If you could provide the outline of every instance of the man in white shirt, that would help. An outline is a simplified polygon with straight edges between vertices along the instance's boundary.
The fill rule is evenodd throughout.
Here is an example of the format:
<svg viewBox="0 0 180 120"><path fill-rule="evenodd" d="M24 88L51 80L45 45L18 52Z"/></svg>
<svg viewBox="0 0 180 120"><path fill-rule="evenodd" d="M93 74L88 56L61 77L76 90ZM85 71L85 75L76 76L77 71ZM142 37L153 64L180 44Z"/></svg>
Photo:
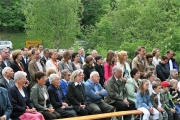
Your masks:
<svg viewBox="0 0 180 120"><path fill-rule="evenodd" d="M175 69L173 67L173 63L171 59L172 59L174 52L172 50L168 50L167 53L167 55L166 55L169 60L169 63L168 61L167 66L169 69L170 70Z"/></svg>

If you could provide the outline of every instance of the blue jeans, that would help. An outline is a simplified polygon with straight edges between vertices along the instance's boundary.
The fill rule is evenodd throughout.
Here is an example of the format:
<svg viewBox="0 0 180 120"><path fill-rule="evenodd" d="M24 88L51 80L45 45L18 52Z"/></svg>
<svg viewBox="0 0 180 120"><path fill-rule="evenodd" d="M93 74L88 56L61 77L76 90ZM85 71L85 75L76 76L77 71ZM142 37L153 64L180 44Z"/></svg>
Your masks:
<svg viewBox="0 0 180 120"><path fill-rule="evenodd" d="M178 114L180 114L180 105L179 104L175 104L175 108Z"/></svg>

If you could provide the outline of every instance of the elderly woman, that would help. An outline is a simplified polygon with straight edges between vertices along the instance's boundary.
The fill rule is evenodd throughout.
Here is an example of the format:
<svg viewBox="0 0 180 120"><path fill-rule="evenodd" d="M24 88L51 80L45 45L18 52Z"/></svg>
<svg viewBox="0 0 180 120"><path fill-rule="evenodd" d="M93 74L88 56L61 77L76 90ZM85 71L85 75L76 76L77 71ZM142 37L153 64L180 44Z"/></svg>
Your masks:
<svg viewBox="0 0 180 120"><path fill-rule="evenodd" d="M56 74L56 69L54 67L50 67L46 70L46 74L48 78L46 80L46 84L45 84L47 88L50 86L49 77L51 74Z"/></svg>
<svg viewBox="0 0 180 120"><path fill-rule="evenodd" d="M83 67L84 72L83 70L84 76L84 81L87 81L90 77L90 73L93 71L95 71L95 67L93 66L94 62L93 57L90 55L86 57L85 61L85 65Z"/></svg>
<svg viewBox="0 0 180 120"><path fill-rule="evenodd" d="M62 59L59 63L59 68L61 71L65 69L68 69L71 73L76 69L72 62L70 61L71 59L71 53L69 51L65 51L63 54L63 61Z"/></svg>
<svg viewBox="0 0 180 120"><path fill-rule="evenodd" d="M130 73L131 70L129 64L126 62L128 58L128 55L126 51L122 51L118 53L118 59L117 66L120 66L122 69L122 74L123 72L122 77L122 79L126 81L127 81L127 79L131 78Z"/></svg>
<svg viewBox="0 0 180 120"><path fill-rule="evenodd" d="M70 73L68 69L65 69L61 71L61 75L62 79L60 82L60 83L62 90L63 94L66 96L67 87L70 80L71 73Z"/></svg>
<svg viewBox="0 0 180 120"><path fill-rule="evenodd" d="M140 72L138 68L133 68L130 73L131 77L132 78L128 79L125 85L125 86L127 90L128 95L127 98L132 101L136 103L136 95L139 88L139 85L141 80L139 79L140 75Z"/></svg>
<svg viewBox="0 0 180 120"><path fill-rule="evenodd" d="M75 70L72 74L71 77L71 81L68 85L66 99L67 97L67 102L68 104L73 106L75 111L76 111L77 115L83 116L85 115L92 114L92 110L88 107L85 104L86 97L85 92L85 88L83 83L82 82L83 71L81 69L77 69L79 70Z"/></svg>
<svg viewBox="0 0 180 120"><path fill-rule="evenodd" d="M60 77L56 74L51 74L49 78L50 84L51 84L48 89L49 97L52 105L55 109L61 116L63 118L72 117L76 116L76 112L74 111L72 106L70 107L69 108L67 103L65 103L65 97L60 86Z"/></svg>
<svg viewBox="0 0 180 120"><path fill-rule="evenodd" d="M15 50L14 52L13 50L12 56L13 60L10 67L12 68L14 72L21 71L25 71L25 69L22 63L21 64L22 57L21 50Z"/></svg>
<svg viewBox="0 0 180 120"><path fill-rule="evenodd" d="M35 73L35 78L37 81L37 83L31 88L31 92L30 94L32 101L33 104L37 111L41 112L43 115L45 119L56 119L61 117L59 113L55 111L50 103L49 96L49 94L48 94L46 86L44 85L45 83L46 74L40 71L39 71Z"/></svg>
<svg viewBox="0 0 180 120"><path fill-rule="evenodd" d="M9 91L9 98L13 107L13 110L10 117L12 119L19 119L23 120L34 119L44 120L44 117L38 112L36 110L33 106L33 105L30 100L28 93L25 87L24 86L24 85L26 81L26 75L27 75L26 73L22 71L19 71L14 74L15 85L10 88Z"/></svg>
<svg viewBox="0 0 180 120"><path fill-rule="evenodd" d="M49 67L54 67L56 71L56 72L59 76L60 73L59 72L60 70L58 66L59 61L57 59L57 55L58 57L57 51L53 50L52 49L49 53L50 58L46 63L46 69L51 68Z"/></svg>
<svg viewBox="0 0 180 120"><path fill-rule="evenodd" d="M79 63L80 58L79 53L73 53L72 55L72 59L73 65L74 65L76 69L82 69L82 64Z"/></svg>

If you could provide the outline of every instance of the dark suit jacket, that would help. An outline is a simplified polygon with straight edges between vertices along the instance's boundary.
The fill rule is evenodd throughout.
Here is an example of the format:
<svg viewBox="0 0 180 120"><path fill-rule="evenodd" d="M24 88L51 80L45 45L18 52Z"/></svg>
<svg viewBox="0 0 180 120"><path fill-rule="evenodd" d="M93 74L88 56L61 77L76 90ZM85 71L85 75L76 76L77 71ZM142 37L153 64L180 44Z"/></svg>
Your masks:
<svg viewBox="0 0 180 120"><path fill-rule="evenodd" d="M80 56L79 63L83 65L84 63L81 57ZM84 59L85 61L85 57L84 55Z"/></svg>
<svg viewBox="0 0 180 120"><path fill-rule="evenodd" d="M45 65L47 61L44 56L40 59L44 62L44 63Z"/></svg>
<svg viewBox="0 0 180 120"><path fill-rule="evenodd" d="M45 85L41 87L37 82L31 89L30 95L31 97L32 102L37 111L42 112L42 111L46 111L47 109L48 108L52 108L52 105L50 104L49 95L47 91L47 89ZM48 97L48 100L46 100L46 105L47 107L44 107L44 100L45 102L44 94L42 88L43 87Z"/></svg>
<svg viewBox="0 0 180 120"><path fill-rule="evenodd" d="M30 75L30 82L29 87L32 88L37 82L35 79L35 74L38 70L39 72L39 69L36 63L36 60L31 60L28 66L28 70ZM40 61L43 68L43 72L45 72L45 65L43 61Z"/></svg>
<svg viewBox="0 0 180 120"><path fill-rule="evenodd" d="M17 62L15 61L12 62L10 67L13 69L14 73L18 71L22 71L19 66ZM21 65L24 71L25 72L26 72L25 69L24 65L20 62Z"/></svg>
<svg viewBox="0 0 180 120"><path fill-rule="evenodd" d="M12 106L9 99L7 90L1 87L0 88L0 116L6 115L8 117L5 119L9 120L10 115L12 112L13 107Z"/></svg>
<svg viewBox="0 0 180 120"><path fill-rule="evenodd" d="M27 56L26 58L26 64L25 62L23 56L21 62L23 64L24 70L27 74L27 79L29 76L28 67L29 61ZM28 80L29 80L29 79L28 78Z"/></svg>
<svg viewBox="0 0 180 120"><path fill-rule="evenodd" d="M52 105L55 109L62 107L62 102L65 101L65 96L63 94L62 90L60 86L57 88L53 85L51 84L48 88L48 92L50 100L50 101ZM59 99L57 92L59 90L62 96L62 100Z"/></svg>
<svg viewBox="0 0 180 120"><path fill-rule="evenodd" d="M2 68L3 69L8 66L10 67L11 65L11 61L7 59L6 62L7 62L7 66L5 65L3 61L2 62L1 66Z"/></svg>
<svg viewBox="0 0 180 120"><path fill-rule="evenodd" d="M104 75L104 66L100 65L99 66L96 62L95 65L95 70L99 73L100 79L99 83L100 83L103 88L104 85L104 80L105 82Z"/></svg>
<svg viewBox="0 0 180 120"><path fill-rule="evenodd" d="M0 80L0 87L2 87L8 90L10 87L10 86L4 77L1 79ZM12 80L10 81L13 86L15 83L15 82L16 81Z"/></svg>
<svg viewBox="0 0 180 120"><path fill-rule="evenodd" d="M86 97L85 92L85 88L83 83L80 84L82 85L75 86L74 82L70 82L68 85L66 97L68 105L72 105L74 108L74 109L76 112L80 110L80 104L83 105L85 104Z"/></svg>
<svg viewBox="0 0 180 120"><path fill-rule="evenodd" d="M25 93L25 98L23 97L16 86L15 85L11 87L8 92L9 96L9 98L13 107L13 111L10 118L13 119L17 118L23 114L24 113L25 113L27 105L30 109L34 107L33 106L31 102L27 91L25 87L23 87L24 95Z"/></svg>

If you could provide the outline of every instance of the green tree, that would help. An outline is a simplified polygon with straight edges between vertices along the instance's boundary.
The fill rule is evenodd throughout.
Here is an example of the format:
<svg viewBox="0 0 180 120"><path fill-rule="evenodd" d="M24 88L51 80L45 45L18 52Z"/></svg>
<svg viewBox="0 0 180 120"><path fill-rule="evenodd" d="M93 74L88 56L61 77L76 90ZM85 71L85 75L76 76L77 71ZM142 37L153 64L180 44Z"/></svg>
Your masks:
<svg viewBox="0 0 180 120"><path fill-rule="evenodd" d="M79 21L79 17L78 15L80 12L81 3L80 0L52 0L27 0L25 4L25 8L24 13L26 17L26 22L25 26L26 28L26 32L30 39L40 39L44 41L42 42L46 42L50 43L48 47L53 47L57 49L62 48L67 48L71 46L74 40L76 40L76 36L78 35L80 30Z"/></svg>
<svg viewBox="0 0 180 120"><path fill-rule="evenodd" d="M7 32L20 32L24 31L24 26L25 18L23 13L22 12L22 0L0 0L0 31Z"/></svg>

